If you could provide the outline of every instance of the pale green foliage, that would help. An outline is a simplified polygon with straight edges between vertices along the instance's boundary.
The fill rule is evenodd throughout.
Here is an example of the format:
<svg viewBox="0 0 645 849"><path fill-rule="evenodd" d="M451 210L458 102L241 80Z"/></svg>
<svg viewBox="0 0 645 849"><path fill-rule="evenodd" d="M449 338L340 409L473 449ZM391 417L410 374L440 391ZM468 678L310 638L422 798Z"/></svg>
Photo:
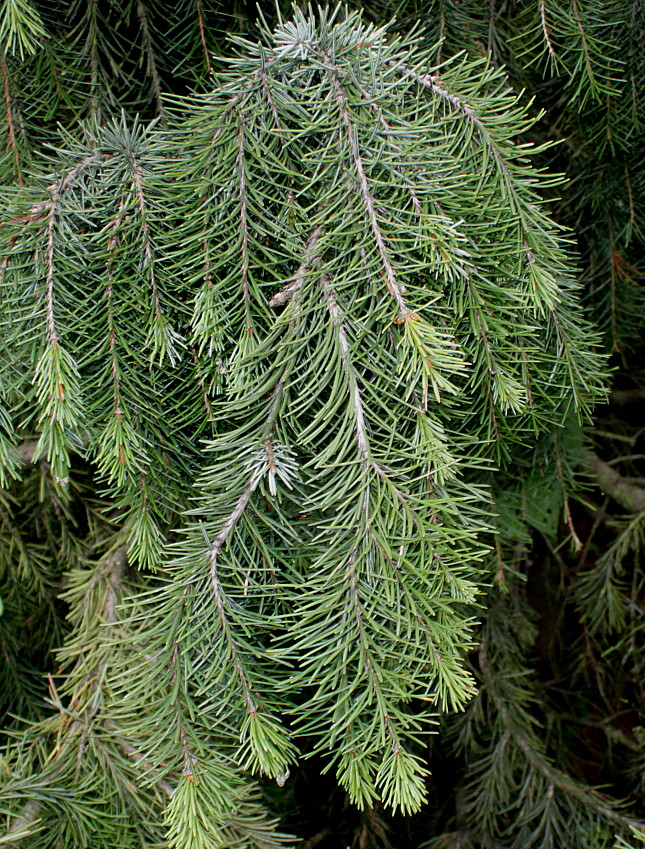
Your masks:
<svg viewBox="0 0 645 849"><path fill-rule="evenodd" d="M37 51L40 39L47 35L42 20L37 10L26 0L3 0L0 12L0 41L5 52L19 54L21 59L27 54L32 54Z"/></svg>
<svg viewBox="0 0 645 849"><path fill-rule="evenodd" d="M557 510L565 505L572 474L559 454L603 392L606 366L583 310L562 230L548 216L542 195L561 183L531 163L548 149L527 140L536 120L490 58L461 55L438 63L436 44L336 11L298 11L257 40L234 38L235 54L199 94L164 99L145 3L125 3L160 118L148 125L124 115L106 120L111 107L107 68L124 33L80 3L73 45L80 46L90 98L75 106L83 74L70 89L72 113L92 119L61 132L45 163L23 171L21 151L13 148L16 186L7 192L0 242L3 409L0 420L0 453L5 483L18 472L17 438L38 439L32 454L58 508L79 526L41 582L64 580L69 622L46 706L7 750L10 766L2 803L10 828L23 818L35 848L48 843L21 807L33 797L46 828L60 830L62 846L279 847L285 843L248 773L284 784L303 751L323 757L354 805L414 813L428 793L424 748L443 714L468 709L488 748L470 770L467 809L483 835L507 835L517 849L548 847L574 814L582 831L597 827L603 840L625 824L611 805L597 806L590 790L557 788L554 818L543 801L549 783L565 782L536 737L525 688L512 679L519 661L511 651L499 661L509 675L494 683L480 652L484 697L476 699L476 673L467 665L490 576L497 506L512 489L504 475L518 461L533 475L552 465ZM202 31L201 3L173 30L175 49ZM526 523L539 527L536 511L513 516L504 546L526 538ZM76 479L83 471L102 500L79 512ZM132 72L119 68L117 93L141 104ZM509 733L511 765L500 780L494 754ZM520 833L501 821L513 798L524 819ZM41 563L18 533L23 571Z"/></svg>
<svg viewBox="0 0 645 849"><path fill-rule="evenodd" d="M538 107L548 111L536 135L561 141L571 185L559 207L559 218L575 229L583 255L583 267L594 313L613 350L625 352L638 345L642 336L643 290L639 283L642 273L643 230L641 212L645 195L645 179L641 161L645 85L645 10L642 3L629 0L522 0L489 2L438 0L423 3L407 0L396 7L406 26L419 25L427 28L429 39L441 40L440 55L447 58L460 50L473 57L487 56L506 68L517 91L524 89Z"/></svg>

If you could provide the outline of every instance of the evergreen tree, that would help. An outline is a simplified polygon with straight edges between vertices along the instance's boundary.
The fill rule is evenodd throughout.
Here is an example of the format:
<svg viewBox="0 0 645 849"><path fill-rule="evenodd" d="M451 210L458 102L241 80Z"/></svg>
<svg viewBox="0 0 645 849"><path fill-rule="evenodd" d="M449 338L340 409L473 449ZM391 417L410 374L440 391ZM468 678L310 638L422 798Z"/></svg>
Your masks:
<svg viewBox="0 0 645 849"><path fill-rule="evenodd" d="M373 3L364 10L226 7L210 0L77 0L73 3L4 0L0 9L3 215L0 228L0 645L0 695L6 735L0 772L1 846L277 849L309 836L309 845L379 845L485 849L634 849L643 842L643 617L645 494L640 463L641 225L645 7L638 1ZM317 824L303 786L332 795Z"/></svg>

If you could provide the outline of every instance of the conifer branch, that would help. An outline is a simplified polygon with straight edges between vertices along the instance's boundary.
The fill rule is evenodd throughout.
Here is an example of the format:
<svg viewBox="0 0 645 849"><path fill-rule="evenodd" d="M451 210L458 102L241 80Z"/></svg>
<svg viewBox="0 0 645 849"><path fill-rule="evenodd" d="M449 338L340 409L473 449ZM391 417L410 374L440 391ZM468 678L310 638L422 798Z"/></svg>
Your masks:
<svg viewBox="0 0 645 849"><path fill-rule="evenodd" d="M350 347L345 330L341 314L328 276L324 273L320 278L320 284L327 303L327 307L336 330L340 351L341 360L348 384L350 400L355 419L356 438L360 456L363 463L371 461L371 455L361 394L355 372L350 361Z"/></svg>
<svg viewBox="0 0 645 849"><path fill-rule="evenodd" d="M27 224L38 221L51 215L53 202L58 202L63 194L73 185L77 178L93 165L97 165L110 159L112 154L96 152L86 156L71 168L66 171L59 180L52 183L48 186L49 200L45 201L40 201L31 205L27 213L8 223L22 223ZM12 237L12 242L18 237Z"/></svg>
<svg viewBox="0 0 645 849"><path fill-rule="evenodd" d="M113 304L114 262L113 255L118 243L118 229L126 217L126 200L122 199L115 219L110 226L113 232L108 241L107 249L110 256L107 265L107 276L108 280L106 288L107 312L107 319L109 338L110 371L113 379L114 409L114 415L117 419L123 415L119 369L117 350L117 326L114 315ZM121 465L125 465L125 454L122 447L120 447L120 459Z"/></svg>
<svg viewBox="0 0 645 849"><path fill-rule="evenodd" d="M354 414L357 445L362 464L383 480L399 501L410 514L417 527L422 531L422 526L415 512L409 506L407 498L393 482L390 477L385 471L374 459L371 451L362 398L355 370L351 361L350 346L343 320L334 292L331 282L327 274L321 274L320 283L337 334L342 365L348 383L350 404ZM369 495L369 487L364 491Z"/></svg>
<svg viewBox="0 0 645 849"><path fill-rule="evenodd" d="M81 768L87 737L99 707L98 693L105 682L105 664L103 660L97 666L85 671L85 655L93 649L95 645L91 644L77 652L76 667L78 672L85 672L77 681L66 708L62 706L51 676L49 678L53 702L58 705L60 718L56 730L57 742L48 759L49 765L44 773L49 783L66 771L66 759L75 744L76 749L75 760L77 778ZM113 549L95 566L85 594L87 600L100 583L105 583L105 588L100 611L101 619L109 629L114 627L117 620L117 597L127 559L127 545L121 545ZM0 845L8 841L9 846L16 846L32 833L28 828L37 821L44 805L34 801L28 801L23 807L21 813L14 818L5 836L0 838ZM107 721L105 725L111 728L115 725Z"/></svg>
<svg viewBox="0 0 645 849"><path fill-rule="evenodd" d="M247 214L247 197L245 151L245 133L243 116L239 114L237 129L237 162L238 190L240 210L241 260L241 283L246 322L245 332L253 333L253 325L248 276L249 270L249 238Z"/></svg>
<svg viewBox="0 0 645 849"><path fill-rule="evenodd" d="M382 687L379 666L373 655L365 628L358 582L358 570L357 563L361 546L366 538L373 538L369 517L371 488L369 482L362 488L360 510L362 527L356 529L356 544L348 556L345 568L349 598L348 602L351 607L368 680L384 726L390 738L391 749L394 756L400 755L401 750L398 736L387 706L389 699ZM350 347L343 320L330 279L324 272L320 277L320 284L337 336L342 366L348 383L349 401L354 417L357 448L362 464L366 470L373 471L389 480L372 457L362 397L350 355Z"/></svg>
<svg viewBox="0 0 645 849"><path fill-rule="evenodd" d="M645 512L645 489L631 483L608 464L600 459L597 455L591 453L587 454L587 465L600 489L628 511L634 513L640 513Z"/></svg>
<svg viewBox="0 0 645 849"><path fill-rule="evenodd" d="M208 73L211 74L211 63L210 56L206 41L204 21L204 16L202 0L195 0L195 4L199 31L200 41L202 46L205 64Z"/></svg>
<svg viewBox="0 0 645 849"><path fill-rule="evenodd" d="M546 0L540 0L540 20L545 42L549 53L555 59L556 54L549 34L546 15Z"/></svg>
<svg viewBox="0 0 645 849"><path fill-rule="evenodd" d="M141 217L141 221L144 255L144 265L148 272L153 301L155 319L160 323L163 318L158 288L154 266L154 258L148 220L147 205L143 186L141 165L135 161L132 168L132 177L136 193L137 201Z"/></svg>
<svg viewBox="0 0 645 849"><path fill-rule="evenodd" d="M409 313L403 295L403 287L398 283L395 269L377 218L375 201L372 195L362 161L355 128L352 124L346 96L339 80L337 69L332 62L331 58L327 53L326 58L335 96L343 126L346 140L352 156L352 161L358 180L361 196L383 267L385 280L388 290L396 302L398 307L400 318L405 321Z"/></svg>
<svg viewBox="0 0 645 849"><path fill-rule="evenodd" d="M0 73L2 77L4 101L5 101L7 130L8 132L10 148L13 156L16 178L18 185L24 186L24 182L22 172L14 122L13 105L13 100L11 90L9 73L4 52L0 52Z"/></svg>
<svg viewBox="0 0 645 849"><path fill-rule="evenodd" d="M283 129L276 105L274 97L269 85L269 80L270 78L265 67L260 73L260 78L262 83L262 87L273 119L275 129L279 131ZM278 136L281 149L284 145L284 140L282 134Z"/></svg>
<svg viewBox="0 0 645 849"><path fill-rule="evenodd" d="M479 665L483 675L486 689L496 707L508 735L523 753L531 767L543 775L549 784L551 794L555 787L568 797L573 798L605 819L619 824L624 827L642 829L642 823L635 819L624 815L602 803L600 795L597 791L580 785L568 778L565 774L551 766L547 759L517 728L517 724L513 721L508 708L497 687L495 674L490 663L487 642L483 639L479 651Z"/></svg>
<svg viewBox="0 0 645 849"><path fill-rule="evenodd" d="M186 723L180 699L180 689L177 685L178 668L181 660L181 650L179 645L176 641L172 647L171 660L171 684L176 693L172 701L173 718L177 725L180 740L183 775L190 781L195 781L194 771L199 762L197 756L193 754L186 727ZM184 608L184 601L186 594L187 588L182 595L182 608Z"/></svg>
<svg viewBox="0 0 645 849"><path fill-rule="evenodd" d="M28 801L23 807L20 814L14 818L6 833L0 839L0 844L4 846L6 845L6 849L14 849L19 846L23 839L30 836L34 833L32 826L38 826L42 805L34 801ZM40 830L41 826L35 829Z"/></svg>
<svg viewBox="0 0 645 849"><path fill-rule="evenodd" d="M44 350L36 364L34 381L37 385L37 395L40 407L38 420L42 430L37 454L46 454L55 478L65 486L68 481L69 460L67 431L78 422L82 408L78 382L78 369L74 360L60 343L55 314L54 296L55 280L55 232L57 216L62 195L87 168L103 160L105 156L101 154L88 155L66 172L62 178L48 186L49 200L33 205L25 219L32 222L44 216L45 248L44 263L45 267L44 296L45 323L43 344Z"/></svg>
<svg viewBox="0 0 645 849"><path fill-rule="evenodd" d="M468 121L476 127L485 145L492 153L498 169L504 180L509 198L518 217L525 251L526 262L529 269L535 262L535 256L529 245L523 210L524 203L519 196L517 185L501 150L493 135L484 122L478 115L473 107L462 98L445 88L439 77L429 74L420 74L410 69L392 62L390 66L402 72L406 76L411 77L421 85L429 89L461 114L466 117Z"/></svg>
<svg viewBox="0 0 645 849"><path fill-rule="evenodd" d="M388 121L383 112L374 101L370 93L360 81L354 81L359 89L371 111L374 116L384 128L391 149L396 150L401 154L402 150L400 145L397 143L396 138ZM415 212L420 220L422 215L422 208L412 180L407 180L407 187ZM405 177L406 171L406 166L413 167L413 163L408 159L396 167ZM435 200L434 202L437 208L441 209L440 204Z"/></svg>
<svg viewBox="0 0 645 849"><path fill-rule="evenodd" d="M595 78L592 61L591 60L587 38L581 19L579 10L577 0L571 0L571 10L578 30L580 35L580 40L583 50L584 60L589 80L593 82Z"/></svg>
<svg viewBox="0 0 645 849"><path fill-rule="evenodd" d="M213 541L209 550L210 574L213 590L217 598L219 583L217 576L217 563L221 551L238 521L244 513L257 486L257 478L254 473L249 479L245 488L239 496L232 511L225 519L219 532ZM269 439L277 418L282 400L282 394L286 379L289 364L283 370L273 391L272 400L265 421L260 442Z"/></svg>
<svg viewBox="0 0 645 849"><path fill-rule="evenodd" d="M49 345L55 350L58 343L54 310L54 233L56 209L59 197L57 189L54 185L50 190L51 200L49 207L47 224L46 257L46 310ZM59 382L58 390L62 400L62 386Z"/></svg>
<svg viewBox="0 0 645 849"><path fill-rule="evenodd" d="M317 249L318 243L324 232L324 227L320 225L314 229L310 235L306 245L303 260L293 278L275 294L271 298L268 303L269 307L276 308L287 303L300 292L305 281L307 273L311 269L316 267L318 263Z"/></svg>
<svg viewBox="0 0 645 849"><path fill-rule="evenodd" d="M605 369L583 312L568 243L547 213L544 194L580 237L584 277L610 280L591 297L624 351L622 322L642 314L636 284L643 188L632 153L639 150L640 28L602 17L602 0L463 3L403 0L404 22L389 30L342 9L294 10L292 20L260 15L261 42L231 33L236 53L225 66L208 51L232 22L213 0L99 2L51 0L49 45L25 60L0 56L6 220L0 228L0 540L0 641L12 668L0 671L0 706L8 714L7 783L0 796L10 815L0 842L70 844L282 847L245 771L286 781L299 738L314 758L324 757L355 805L413 813L432 795L423 746L465 707L458 759L465 772L453 833L424 833L436 845L476 844L544 849L556 839L574 849L610 838L635 820L557 767L542 739L524 660L536 640L520 587L532 526L549 533L564 509L573 532L578 523L566 500L576 484L585 417L602 391ZM601 563L580 562L570 620L592 647L599 683L638 689L640 560L645 524L637 457L628 480L594 455L587 471L629 512ZM574 185L564 205L549 192L562 181L548 175L549 142L530 143L556 130L575 138ZM614 97L603 51L621 35L636 100ZM51 643L62 644L46 717L28 665L41 667ZM480 657L481 697L466 664L481 616L488 619ZM124 540L129 563L164 567L160 574L112 572L109 561ZM513 88L519 80L552 110L543 125ZM562 73L580 107L573 119L554 82ZM578 682L588 661L573 650L560 655ZM405 16L426 16L431 36L406 31ZM135 117L151 100L162 118L145 127ZM45 9L44 0L11 0L16 8ZM164 84L173 85L172 112L164 112ZM564 740L553 717L548 747ZM532 569L529 593L549 570ZM562 694L571 715L577 715L576 695ZM506 69L481 58L486 45ZM96 122L104 107L125 115Z"/></svg>
<svg viewBox="0 0 645 849"><path fill-rule="evenodd" d="M210 399L208 393L204 379L200 371L199 359L195 350L191 345L191 355L197 375L197 380L208 421L213 421L213 412Z"/></svg>
<svg viewBox="0 0 645 849"><path fill-rule="evenodd" d="M100 67L98 49L98 4L97 0L88 0L88 35L87 42L89 43L90 57L91 86L90 105L90 115L95 118L99 116L99 99L98 94Z"/></svg>
<svg viewBox="0 0 645 849"><path fill-rule="evenodd" d="M110 159L112 154L97 151L86 156L64 174L61 180L48 186L50 193L55 189L58 198L76 181L76 179L80 176L93 165L97 165ZM32 210L38 209L38 204Z"/></svg>
<svg viewBox="0 0 645 849"><path fill-rule="evenodd" d="M165 127L166 121L161 89L161 80L159 75L150 26L147 9L142 0L137 0L137 14L141 27L144 49L146 56L148 68L151 77L157 110L161 122Z"/></svg>
<svg viewBox="0 0 645 849"><path fill-rule="evenodd" d="M243 692L249 716L257 714L258 708L254 697L251 683L243 667L239 657L239 650L226 614L223 591L217 575L217 557L213 550L218 541L216 542L211 550L210 580L217 608L219 613L221 629L227 644L233 666ZM234 515L237 511L238 517L242 514L250 497L245 493L240 498L234 512L229 518L234 523Z"/></svg>

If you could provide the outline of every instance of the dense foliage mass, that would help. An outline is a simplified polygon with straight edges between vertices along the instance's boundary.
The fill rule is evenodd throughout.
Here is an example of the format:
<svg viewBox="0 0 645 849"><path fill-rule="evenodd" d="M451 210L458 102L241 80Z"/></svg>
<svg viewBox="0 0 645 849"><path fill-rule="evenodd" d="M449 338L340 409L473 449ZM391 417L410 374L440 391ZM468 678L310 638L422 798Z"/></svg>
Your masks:
<svg viewBox="0 0 645 849"><path fill-rule="evenodd" d="M364 9L250 9L200 1L78 0L74 3L4 0L0 8L2 219L0 223L0 700L6 733L0 775L1 845L29 847L167 847L173 849L378 846L481 849L634 849L645 840L643 607L645 492L640 449L643 231L641 226L645 9L641 0L375 3Z"/></svg>

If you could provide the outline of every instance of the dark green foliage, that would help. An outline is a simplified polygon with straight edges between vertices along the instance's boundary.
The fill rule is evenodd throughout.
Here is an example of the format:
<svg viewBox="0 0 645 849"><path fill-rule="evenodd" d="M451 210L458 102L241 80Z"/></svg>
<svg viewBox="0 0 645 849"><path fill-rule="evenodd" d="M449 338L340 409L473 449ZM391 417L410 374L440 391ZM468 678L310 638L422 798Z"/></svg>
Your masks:
<svg viewBox="0 0 645 849"><path fill-rule="evenodd" d="M642 573L644 490L599 458L621 441L639 440L629 416L597 428L591 450L583 432L609 384L611 350L635 357L640 346L639 225L643 6L587 2L403 4L397 24L383 25L393 8L226 10L214 3L81 0L69 6L7 0L0 10L1 72L4 96L3 219L0 223L0 597L0 693L7 731L0 795L6 830L0 845L275 849L290 843L286 827L303 828L299 777L328 772L358 814L357 845L384 845L391 816L401 818L404 845L486 849L636 849L642 830L642 731L634 717L643 700ZM603 709L603 731L628 750L593 776L580 765L566 717L589 724ZM584 467L608 497L595 506ZM549 674L574 686L562 697L548 684ZM435 763L451 775L449 788L429 769Z"/></svg>

